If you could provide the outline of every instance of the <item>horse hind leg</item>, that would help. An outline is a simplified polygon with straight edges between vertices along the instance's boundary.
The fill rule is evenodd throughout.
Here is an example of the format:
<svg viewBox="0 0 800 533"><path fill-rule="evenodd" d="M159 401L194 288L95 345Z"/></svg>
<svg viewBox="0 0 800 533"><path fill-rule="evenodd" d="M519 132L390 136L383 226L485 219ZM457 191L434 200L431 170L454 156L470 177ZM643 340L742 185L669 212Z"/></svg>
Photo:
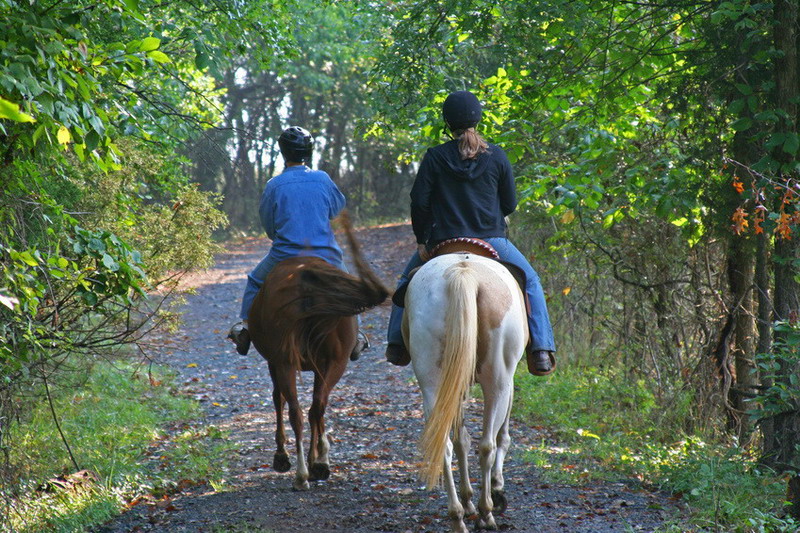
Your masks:
<svg viewBox="0 0 800 533"><path fill-rule="evenodd" d="M273 469L278 472L288 472L291 468L291 463L285 447L286 439L283 413L285 401L276 379L273 367L270 364L269 368L273 383L273 402L276 414L276 430L275 435L276 447L276 451L273 458Z"/></svg>
<svg viewBox="0 0 800 533"><path fill-rule="evenodd" d="M503 513L507 508L507 499L505 495L503 470L504 466L504 461L510 446L509 423L510 413L512 402L510 399L509 402L507 412L504 422L497 435L496 442L497 447L491 475L491 493L494 512ZM511 393L513 396L513 388Z"/></svg>
<svg viewBox="0 0 800 533"><path fill-rule="evenodd" d="M289 407L289 414L290 420L295 436L296 443L297 465L296 473L293 485L294 490L306 490L310 487L308 482L309 474L304 452L303 439L303 415L296 394L287 399Z"/></svg>
<svg viewBox="0 0 800 533"><path fill-rule="evenodd" d="M274 381L281 384L280 390L288 406L289 420L295 436L295 440L297 460L296 474L293 483L293 490L307 490L309 486L308 480L309 474L305 457L303 442L303 426L304 422L303 415L297 396L295 372L289 368L283 367Z"/></svg>
<svg viewBox="0 0 800 533"><path fill-rule="evenodd" d="M466 427L462 425L458 434L458 438L454 441L454 449L459 467L459 485L460 501L464 509L465 516L471 516L475 514L476 510L472 501L472 497L474 493L469 477L468 454L470 446L470 437Z"/></svg>
<svg viewBox="0 0 800 533"><path fill-rule="evenodd" d="M357 328L355 319L349 318L339 322L338 334L329 339L326 346L327 356L321 358L325 362L318 365L318 370L315 375L312 405L309 414L312 436L309 451L309 461L312 479L317 480L326 480L330 477L329 454L330 444L325 428L325 416L330 394L333 388L337 384L344 373L349 359L351 348L357 334Z"/></svg>
<svg viewBox="0 0 800 533"><path fill-rule="evenodd" d="M327 434L325 430L324 415L325 407L317 405L315 410L313 407L309 415L311 427L311 439L309 450L310 479L316 481L323 481L329 479L330 475L329 450L330 446Z"/></svg>
<svg viewBox="0 0 800 533"><path fill-rule="evenodd" d="M506 506L502 483L502 466L498 473L496 466L498 460L502 463L505 453L503 448L498 455L498 439L507 423L511 401L512 387L508 385L498 390L490 390L484 386L484 422L483 433L479 447L481 478L481 493L478 504L479 515L478 522L478 527L485 529L498 529L493 514L495 508L499 511ZM499 499L497 507L494 502L495 495ZM504 440L500 437L501 445Z"/></svg>
<svg viewBox="0 0 800 533"><path fill-rule="evenodd" d="M448 516L451 522L451 531L454 533L468 533L469 530L464 522L465 510L456 492L452 469L452 464L453 446L452 442L448 439L443 460L443 470L442 474L444 485L448 498Z"/></svg>

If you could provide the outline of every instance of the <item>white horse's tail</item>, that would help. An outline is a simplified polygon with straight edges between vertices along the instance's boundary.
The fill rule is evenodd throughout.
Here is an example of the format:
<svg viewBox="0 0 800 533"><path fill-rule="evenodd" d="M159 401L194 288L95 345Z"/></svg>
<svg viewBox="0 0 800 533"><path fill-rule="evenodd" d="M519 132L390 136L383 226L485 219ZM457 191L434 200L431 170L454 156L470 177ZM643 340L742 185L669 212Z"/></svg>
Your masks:
<svg viewBox="0 0 800 533"><path fill-rule="evenodd" d="M422 477L429 488L438 484L442 471L448 436L453 428L459 431L462 423L463 405L468 396L473 379L476 365L477 339L477 300L478 282L468 265L462 263L451 266L444 273L448 295L448 301L445 316L445 326L441 364L442 371L434 406L426 421L420 445L423 456Z"/></svg>

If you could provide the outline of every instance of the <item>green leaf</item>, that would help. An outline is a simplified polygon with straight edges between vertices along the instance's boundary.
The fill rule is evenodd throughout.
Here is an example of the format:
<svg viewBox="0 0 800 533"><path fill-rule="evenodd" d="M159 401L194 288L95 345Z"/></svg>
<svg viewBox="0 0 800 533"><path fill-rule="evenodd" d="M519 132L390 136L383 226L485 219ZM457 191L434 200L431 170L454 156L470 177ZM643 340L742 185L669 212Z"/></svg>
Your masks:
<svg viewBox="0 0 800 533"><path fill-rule="evenodd" d="M28 265L33 267L38 266L38 261L33 257L31 253L27 251L24 251L19 254L18 258Z"/></svg>
<svg viewBox="0 0 800 533"><path fill-rule="evenodd" d="M86 145L86 149L89 151L95 150L99 143L100 139L100 135L94 130L92 130L85 136L84 140Z"/></svg>
<svg viewBox="0 0 800 533"><path fill-rule="evenodd" d="M119 270L119 264L108 254L103 254L102 262L104 266L110 270L115 271Z"/></svg>
<svg viewBox="0 0 800 533"><path fill-rule="evenodd" d="M142 42L139 47L139 51L143 52L147 52L158 49L160 45L160 39L153 37L146 37Z"/></svg>
<svg viewBox="0 0 800 533"><path fill-rule="evenodd" d="M792 132L786 134L786 140L783 146L783 151L791 155L796 155L800 146L800 140L797 133L790 133Z"/></svg>
<svg viewBox="0 0 800 533"><path fill-rule="evenodd" d="M19 105L1 98L0 99L0 119L9 119L13 121L26 123L27 122L35 122L36 120L31 116L20 111Z"/></svg>
<svg viewBox="0 0 800 533"><path fill-rule="evenodd" d="M744 117L737 120L731 124L732 129L737 132L744 131L748 129L753 125L753 121L750 117Z"/></svg>
<svg viewBox="0 0 800 533"><path fill-rule="evenodd" d="M196 54L195 61L195 65L198 70L203 70L210 65L210 61L208 56L204 53L201 52Z"/></svg>
<svg viewBox="0 0 800 533"><path fill-rule="evenodd" d="M170 63L171 59L164 53L158 50L152 50L147 53L147 56L158 63Z"/></svg>

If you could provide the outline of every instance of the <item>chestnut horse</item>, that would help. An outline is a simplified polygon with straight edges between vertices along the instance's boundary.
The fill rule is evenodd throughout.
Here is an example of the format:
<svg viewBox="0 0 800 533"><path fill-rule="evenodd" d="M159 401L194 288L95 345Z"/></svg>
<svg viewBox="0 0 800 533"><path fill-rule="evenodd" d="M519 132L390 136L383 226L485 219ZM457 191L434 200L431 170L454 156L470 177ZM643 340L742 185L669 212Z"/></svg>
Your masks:
<svg viewBox="0 0 800 533"><path fill-rule="evenodd" d="M470 253L453 253L435 257L420 267L410 281L405 297L406 310L403 321L403 332L422 393L426 421L420 445L423 456L422 477L429 487L437 484L442 475L449 502L448 510L453 532L467 532L463 516L475 514L468 468L469 436L463 424L463 404L468 398L473 379L479 383L483 392L483 434L479 444L481 490L478 502L478 527L492 529L497 527L492 512L505 510L503 466L510 442L509 419L513 396L513 376L528 340L528 329L523 294L517 281L502 263ZM460 498L456 491L451 464L454 445L449 438L452 430L460 476Z"/></svg>
<svg viewBox="0 0 800 533"><path fill-rule="evenodd" d="M353 276L316 257L296 257L282 261L270 272L251 307L248 324L252 342L260 354L266 359L273 384L273 400L276 413L276 450L273 461L274 470L285 472L292 468L285 446L286 439L283 416L284 404L288 404L289 420L296 439L297 470L293 485L295 490L309 489L308 480L325 480L330 474L328 453L329 444L325 430L324 416L330 392L342 376L357 339L357 314L384 301L389 293L362 257L347 219L342 217L359 277ZM314 372L313 399L309 412L310 438L307 464L303 444L303 416L297 396L296 377L300 370Z"/></svg>

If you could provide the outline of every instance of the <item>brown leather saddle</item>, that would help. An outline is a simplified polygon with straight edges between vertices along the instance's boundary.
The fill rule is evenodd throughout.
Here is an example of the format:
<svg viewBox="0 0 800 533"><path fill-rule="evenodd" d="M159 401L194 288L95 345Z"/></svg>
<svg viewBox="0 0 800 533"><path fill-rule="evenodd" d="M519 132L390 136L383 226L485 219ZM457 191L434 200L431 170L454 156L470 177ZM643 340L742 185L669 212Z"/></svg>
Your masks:
<svg viewBox="0 0 800 533"><path fill-rule="evenodd" d="M508 269L519 285L525 300L526 310L530 314L530 304L525 290L526 284L526 275L522 269L511 263L501 260L498 253L490 243L477 238L460 237L444 241L435 246L431 252L431 258L450 253L469 253L493 259L504 265ZM393 304L404 308L404 300L408 285L420 267L417 267L410 272L407 281L396 289L392 297Z"/></svg>

